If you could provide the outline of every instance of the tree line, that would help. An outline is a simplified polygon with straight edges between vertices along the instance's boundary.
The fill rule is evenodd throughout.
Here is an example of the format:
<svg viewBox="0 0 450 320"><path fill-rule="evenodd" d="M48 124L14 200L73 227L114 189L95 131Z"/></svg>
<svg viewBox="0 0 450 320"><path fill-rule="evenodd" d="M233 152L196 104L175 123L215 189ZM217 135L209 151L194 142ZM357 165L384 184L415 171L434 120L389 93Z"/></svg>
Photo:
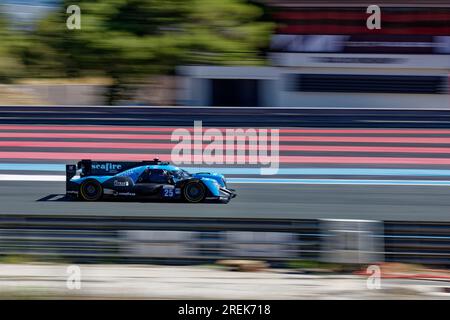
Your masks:
<svg viewBox="0 0 450 320"><path fill-rule="evenodd" d="M43 17L30 29L11 28L5 16L0 16L0 82L5 83L24 78L77 78L97 76L110 78L111 84L107 93L109 103L113 104L120 99L126 99L130 84L138 84L147 81L151 76L174 74L177 65L261 65L265 63L264 53L274 26L266 17L266 11L263 6L243 0L89 0L75 1L63 0L58 8ZM68 17L66 8L75 3L81 10L81 29L70 30L65 23Z"/></svg>

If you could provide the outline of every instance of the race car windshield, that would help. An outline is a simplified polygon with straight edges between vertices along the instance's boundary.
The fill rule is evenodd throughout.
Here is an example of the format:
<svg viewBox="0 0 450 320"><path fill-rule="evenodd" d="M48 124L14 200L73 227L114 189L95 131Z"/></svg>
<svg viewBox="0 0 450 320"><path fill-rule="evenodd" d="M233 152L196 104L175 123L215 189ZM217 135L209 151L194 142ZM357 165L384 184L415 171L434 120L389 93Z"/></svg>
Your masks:
<svg viewBox="0 0 450 320"><path fill-rule="evenodd" d="M174 177L178 179L183 179L188 178L192 175L186 171L182 169L178 169L180 170L171 171L171 173Z"/></svg>

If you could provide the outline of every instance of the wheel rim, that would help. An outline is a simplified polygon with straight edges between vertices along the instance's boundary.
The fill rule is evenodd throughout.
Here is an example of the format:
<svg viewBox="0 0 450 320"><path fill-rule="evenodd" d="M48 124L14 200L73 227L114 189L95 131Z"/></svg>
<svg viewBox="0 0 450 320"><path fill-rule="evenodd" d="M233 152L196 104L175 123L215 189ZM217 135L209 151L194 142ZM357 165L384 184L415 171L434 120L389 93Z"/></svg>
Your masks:
<svg viewBox="0 0 450 320"><path fill-rule="evenodd" d="M96 188L92 185L88 185L86 188L86 191L89 196L95 196L97 192Z"/></svg>
<svg viewBox="0 0 450 320"><path fill-rule="evenodd" d="M202 200L203 198L204 192L204 188L201 186L197 184L192 184L187 186L185 194L188 201L197 202Z"/></svg>
<svg viewBox="0 0 450 320"><path fill-rule="evenodd" d="M82 195L84 199L89 200L95 200L99 198L100 196L100 190L99 186L94 183L90 182L89 182L82 187Z"/></svg>

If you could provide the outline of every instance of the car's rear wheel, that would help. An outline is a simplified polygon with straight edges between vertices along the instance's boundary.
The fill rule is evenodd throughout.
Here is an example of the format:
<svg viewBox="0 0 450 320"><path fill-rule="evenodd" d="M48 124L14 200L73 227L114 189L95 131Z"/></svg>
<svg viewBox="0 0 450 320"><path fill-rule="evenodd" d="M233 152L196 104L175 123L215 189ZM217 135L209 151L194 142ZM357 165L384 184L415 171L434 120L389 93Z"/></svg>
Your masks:
<svg viewBox="0 0 450 320"><path fill-rule="evenodd" d="M86 180L81 184L80 189L80 198L87 201L96 201L101 199L103 195L103 188L99 182L95 180Z"/></svg>
<svg viewBox="0 0 450 320"><path fill-rule="evenodd" d="M202 183L194 181L195 182L191 182L187 183L183 189L183 194L185 199L189 202L193 203L197 203L203 201L206 195L206 189L204 185Z"/></svg>

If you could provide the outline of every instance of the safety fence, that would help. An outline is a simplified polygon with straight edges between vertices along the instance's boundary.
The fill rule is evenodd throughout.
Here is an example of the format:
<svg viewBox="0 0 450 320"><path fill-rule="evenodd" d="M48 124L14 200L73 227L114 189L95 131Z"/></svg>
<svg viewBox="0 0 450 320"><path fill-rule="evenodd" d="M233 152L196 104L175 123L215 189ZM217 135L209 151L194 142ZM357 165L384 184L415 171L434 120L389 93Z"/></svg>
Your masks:
<svg viewBox="0 0 450 320"><path fill-rule="evenodd" d="M426 222L410 222L324 219L320 220L260 219L239 219L223 218L219 219L124 217L61 216L39 215L0 215L0 255L28 255L46 257L56 257L78 262L167 263L204 263L222 259L260 259L275 263L284 263L288 261L308 260L343 263L367 263L385 261L406 262L450 266L450 223Z"/></svg>
<svg viewBox="0 0 450 320"><path fill-rule="evenodd" d="M390 261L416 263L443 265L450 266L450 222L424 222L388 221L384 223L384 228L385 260Z"/></svg>

